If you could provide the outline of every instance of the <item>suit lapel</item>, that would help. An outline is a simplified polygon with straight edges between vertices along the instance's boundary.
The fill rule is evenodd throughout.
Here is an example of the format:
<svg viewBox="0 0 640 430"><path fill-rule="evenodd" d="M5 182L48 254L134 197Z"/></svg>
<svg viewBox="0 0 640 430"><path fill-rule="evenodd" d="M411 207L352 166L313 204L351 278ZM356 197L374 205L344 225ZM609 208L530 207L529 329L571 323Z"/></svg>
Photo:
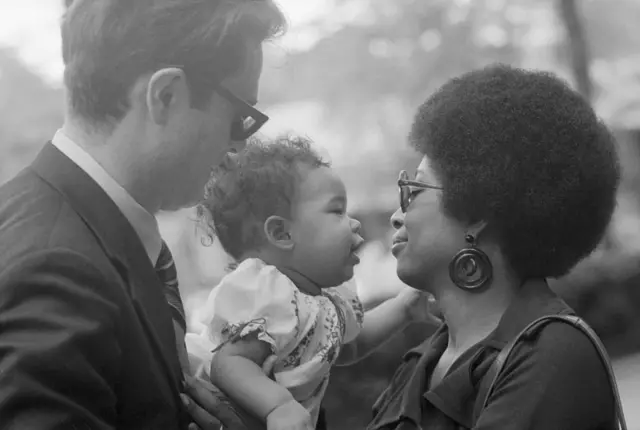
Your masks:
<svg viewBox="0 0 640 430"><path fill-rule="evenodd" d="M136 311L158 356L162 358L165 370L177 393L181 375L170 312L162 291L163 287L136 232L115 204L97 183L80 168L49 142L36 158L31 167L39 176L49 183L61 193L94 234L104 250L125 281Z"/></svg>

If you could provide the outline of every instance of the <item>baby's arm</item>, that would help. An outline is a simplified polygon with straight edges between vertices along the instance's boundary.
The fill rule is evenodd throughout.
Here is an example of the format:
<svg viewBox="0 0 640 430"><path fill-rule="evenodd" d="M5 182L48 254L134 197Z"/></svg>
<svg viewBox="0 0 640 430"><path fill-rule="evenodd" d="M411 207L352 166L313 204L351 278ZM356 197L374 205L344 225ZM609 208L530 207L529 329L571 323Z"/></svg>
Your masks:
<svg viewBox="0 0 640 430"><path fill-rule="evenodd" d="M404 302L400 297L395 297L384 302L373 309L365 313L361 331L354 341L344 345L338 358L337 365L350 365L364 358L388 340L396 333L408 325L411 321Z"/></svg>
<svg viewBox="0 0 640 430"><path fill-rule="evenodd" d="M406 288L402 292L365 313L361 331L354 341L344 345L337 362L338 365L347 365L352 364L366 357L412 322L428 322L433 324L440 323L431 315L432 307L427 296L414 289Z"/></svg>
<svg viewBox="0 0 640 430"><path fill-rule="evenodd" d="M313 428L308 411L295 401L290 392L264 374L260 366L271 353L270 346L266 343L257 339L254 334L235 342L226 344L213 356L210 374L211 382L218 387L242 407L267 423L268 430L277 429L305 430Z"/></svg>

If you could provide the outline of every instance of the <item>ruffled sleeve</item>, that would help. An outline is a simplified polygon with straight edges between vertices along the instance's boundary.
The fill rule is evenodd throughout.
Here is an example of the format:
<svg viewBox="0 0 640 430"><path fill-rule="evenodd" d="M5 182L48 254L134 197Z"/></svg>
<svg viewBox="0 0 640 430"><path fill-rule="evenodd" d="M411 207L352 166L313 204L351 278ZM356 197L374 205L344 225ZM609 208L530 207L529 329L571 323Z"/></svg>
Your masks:
<svg viewBox="0 0 640 430"><path fill-rule="evenodd" d="M300 331L301 318L298 297L299 292L291 280L275 268L257 259L249 259L241 263L232 273L228 274L216 288L207 305L211 312L206 331L211 342L217 347L225 343L254 334L262 341L270 345L272 353L281 358L287 355L295 347Z"/></svg>
<svg viewBox="0 0 640 430"><path fill-rule="evenodd" d="M355 278L337 287L324 289L324 293L329 296L338 308L338 311L342 314L345 326L344 331L344 343L352 342L358 335L361 331L364 317L364 311L363 306L357 294L357 286Z"/></svg>

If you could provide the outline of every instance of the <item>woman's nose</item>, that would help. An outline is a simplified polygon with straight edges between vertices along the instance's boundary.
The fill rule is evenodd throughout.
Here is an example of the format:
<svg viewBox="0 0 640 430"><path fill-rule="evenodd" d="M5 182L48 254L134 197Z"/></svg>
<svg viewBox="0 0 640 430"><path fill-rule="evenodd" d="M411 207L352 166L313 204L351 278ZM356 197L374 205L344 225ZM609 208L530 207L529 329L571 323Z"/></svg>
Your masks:
<svg viewBox="0 0 640 430"><path fill-rule="evenodd" d="M394 229L398 230L404 226L404 215L399 207L392 215L390 219L391 224Z"/></svg>

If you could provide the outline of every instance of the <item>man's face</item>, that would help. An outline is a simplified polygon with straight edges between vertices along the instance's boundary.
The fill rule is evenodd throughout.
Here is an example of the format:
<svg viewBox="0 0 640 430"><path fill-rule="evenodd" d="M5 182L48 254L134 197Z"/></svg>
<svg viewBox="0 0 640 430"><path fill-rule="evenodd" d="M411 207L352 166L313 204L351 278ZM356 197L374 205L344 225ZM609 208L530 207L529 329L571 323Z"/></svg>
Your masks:
<svg viewBox="0 0 640 430"><path fill-rule="evenodd" d="M202 199L205 185L210 177L211 169L221 163L228 152L241 150L246 142L232 142L231 137L231 124L239 115L238 107L215 91L208 106L203 109L197 109L187 106L180 109L167 127L165 141L160 147L158 157L163 166L162 172L165 177L161 179L167 192L162 205L162 210L174 210L195 205ZM256 105L262 64L262 50L260 46L251 52L244 70L223 81L222 85L234 95L252 105Z"/></svg>

